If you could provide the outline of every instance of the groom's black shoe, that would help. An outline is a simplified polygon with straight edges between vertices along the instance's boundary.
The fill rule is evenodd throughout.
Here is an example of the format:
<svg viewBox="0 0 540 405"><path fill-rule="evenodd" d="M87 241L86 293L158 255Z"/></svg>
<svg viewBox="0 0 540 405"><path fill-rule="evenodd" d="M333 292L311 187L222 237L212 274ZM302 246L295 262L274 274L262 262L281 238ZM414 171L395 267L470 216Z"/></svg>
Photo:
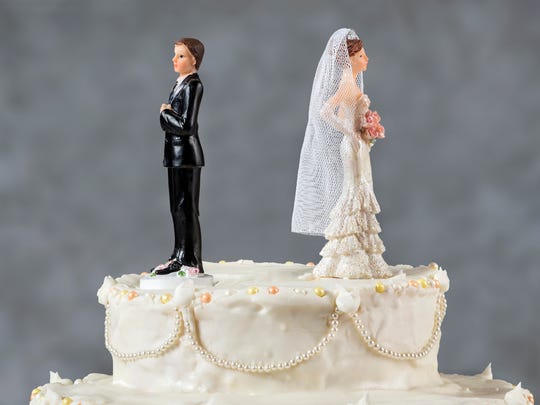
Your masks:
<svg viewBox="0 0 540 405"><path fill-rule="evenodd" d="M166 270L172 262L176 260L177 250L176 248L171 255L165 263L155 266L149 270L150 273L155 274L169 274L169 272L165 273L161 272L162 270ZM160 271L159 273L157 272Z"/></svg>
<svg viewBox="0 0 540 405"><path fill-rule="evenodd" d="M171 260L164 265L156 266L152 271L153 274L159 275L163 275L172 273L180 271L182 267L182 265L178 260L174 259L175 260Z"/></svg>

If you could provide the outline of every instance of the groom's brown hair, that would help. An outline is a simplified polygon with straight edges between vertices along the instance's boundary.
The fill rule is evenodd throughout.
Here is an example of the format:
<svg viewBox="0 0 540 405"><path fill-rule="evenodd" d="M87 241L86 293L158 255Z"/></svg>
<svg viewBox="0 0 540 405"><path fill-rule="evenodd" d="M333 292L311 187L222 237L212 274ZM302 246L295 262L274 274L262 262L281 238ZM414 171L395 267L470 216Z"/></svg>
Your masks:
<svg viewBox="0 0 540 405"><path fill-rule="evenodd" d="M182 38L173 44L175 45L185 45L194 57L196 61L195 68L198 70L201 64L204 54L204 46L202 42L197 39L193 38Z"/></svg>

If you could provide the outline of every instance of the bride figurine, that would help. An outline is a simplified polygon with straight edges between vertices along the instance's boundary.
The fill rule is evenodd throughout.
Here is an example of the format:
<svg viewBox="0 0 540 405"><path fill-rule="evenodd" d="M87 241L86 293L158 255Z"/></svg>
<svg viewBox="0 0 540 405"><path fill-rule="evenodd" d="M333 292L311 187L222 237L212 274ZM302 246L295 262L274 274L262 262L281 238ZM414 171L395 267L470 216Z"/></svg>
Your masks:
<svg viewBox="0 0 540 405"><path fill-rule="evenodd" d="M368 67L368 59L362 42L353 30L342 28L335 32L330 38L318 65L313 84L309 109L309 116L300 158L291 231L311 235L324 235L328 241L320 253L322 258L312 271L316 277L360 278L389 278L392 274L382 256L385 248L379 236L381 229L375 215L381 211L373 190L370 157L370 149L377 138L384 138L384 131L378 114L370 109L370 100L363 90L363 73Z"/></svg>

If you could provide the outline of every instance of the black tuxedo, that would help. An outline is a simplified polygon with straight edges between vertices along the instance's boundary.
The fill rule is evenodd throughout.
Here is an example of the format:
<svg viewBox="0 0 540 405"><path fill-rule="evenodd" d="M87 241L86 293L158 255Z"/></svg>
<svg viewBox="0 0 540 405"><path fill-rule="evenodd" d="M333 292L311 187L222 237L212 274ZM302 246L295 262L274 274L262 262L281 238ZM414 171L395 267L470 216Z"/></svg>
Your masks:
<svg viewBox="0 0 540 405"><path fill-rule="evenodd" d="M170 209L173 220L175 239L174 250L170 258L177 259L180 264L191 267L198 267L200 272L203 273L201 250L201 234L199 220L199 196L201 167L204 166L204 158L198 135L198 112L203 92L203 87L198 75L194 73L186 77L181 83L176 85L171 92L169 99L172 109L165 109L160 114L160 121L161 127L165 132L165 141L163 165L168 168L168 177Z"/></svg>
<svg viewBox="0 0 540 405"><path fill-rule="evenodd" d="M198 135L198 124L197 120L199 108L203 93L203 86L196 72L186 77L181 83L176 85L171 92L169 98L169 103L173 108L161 111L160 120L161 127L165 132L165 140L163 165L166 167L199 167L204 166L204 158Z"/></svg>

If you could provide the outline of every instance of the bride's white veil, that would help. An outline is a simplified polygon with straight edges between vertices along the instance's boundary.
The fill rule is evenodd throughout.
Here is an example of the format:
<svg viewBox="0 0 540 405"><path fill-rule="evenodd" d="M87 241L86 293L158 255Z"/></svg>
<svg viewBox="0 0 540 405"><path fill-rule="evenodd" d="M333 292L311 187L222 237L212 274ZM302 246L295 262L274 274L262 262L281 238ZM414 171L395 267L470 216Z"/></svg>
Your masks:
<svg viewBox="0 0 540 405"><path fill-rule="evenodd" d="M310 100L308 119L305 135L300 157L292 222L292 232L313 235L324 235L324 231L328 225L330 212L335 205L341 192L343 177L343 168L340 155L340 144L344 135L339 130L339 126L334 125L322 116L322 111L329 99L337 92L344 73L349 69L352 79L352 70L347 48L347 39L358 39L356 33L352 29L342 28L333 33L328 42L319 62L315 75ZM357 78L359 86L363 93L362 73Z"/></svg>

